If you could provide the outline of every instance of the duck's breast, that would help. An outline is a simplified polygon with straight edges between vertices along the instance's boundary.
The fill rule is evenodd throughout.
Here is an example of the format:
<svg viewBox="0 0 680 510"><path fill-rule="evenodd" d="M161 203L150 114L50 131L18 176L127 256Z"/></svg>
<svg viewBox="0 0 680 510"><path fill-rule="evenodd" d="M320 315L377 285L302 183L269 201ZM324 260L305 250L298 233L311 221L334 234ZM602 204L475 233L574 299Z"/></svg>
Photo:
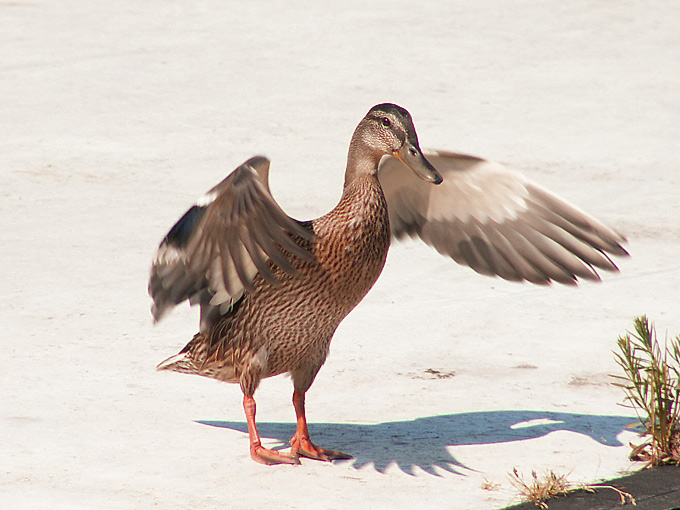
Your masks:
<svg viewBox="0 0 680 510"><path fill-rule="evenodd" d="M329 276L329 284L326 290L332 299L347 308L345 314L357 305L374 284L383 269L390 243L390 230L386 201L377 179L373 178L358 179L346 188L340 203L328 214L313 223L317 239L314 251L315 258L323 272Z"/></svg>

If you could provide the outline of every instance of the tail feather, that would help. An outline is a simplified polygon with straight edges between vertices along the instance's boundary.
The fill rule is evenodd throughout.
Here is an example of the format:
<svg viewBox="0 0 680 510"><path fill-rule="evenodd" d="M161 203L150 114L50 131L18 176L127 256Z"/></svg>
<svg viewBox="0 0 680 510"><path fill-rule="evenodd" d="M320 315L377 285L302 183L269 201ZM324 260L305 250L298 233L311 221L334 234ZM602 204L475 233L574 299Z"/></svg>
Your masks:
<svg viewBox="0 0 680 510"><path fill-rule="evenodd" d="M172 371L182 373L198 375L219 380L226 382L237 382L240 380L235 367L229 356L225 356L224 352L218 349L210 355L208 342L202 333L198 333L186 347L178 354L168 358L157 365L157 371Z"/></svg>
<svg viewBox="0 0 680 510"><path fill-rule="evenodd" d="M194 359L185 352L171 357L158 364L156 368L159 371L165 371L165 370L183 373L198 374L200 370Z"/></svg>

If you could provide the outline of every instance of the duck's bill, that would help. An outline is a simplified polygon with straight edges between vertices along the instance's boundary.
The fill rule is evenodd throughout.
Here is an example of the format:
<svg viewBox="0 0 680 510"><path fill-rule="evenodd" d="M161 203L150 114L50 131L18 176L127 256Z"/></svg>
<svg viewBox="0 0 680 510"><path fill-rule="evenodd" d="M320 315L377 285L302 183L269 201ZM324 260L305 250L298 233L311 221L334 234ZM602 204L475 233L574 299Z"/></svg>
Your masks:
<svg viewBox="0 0 680 510"><path fill-rule="evenodd" d="M394 151L392 155L413 171L419 177L425 181L435 184L440 184L443 180L439 173L423 155L419 147L407 142L398 151Z"/></svg>

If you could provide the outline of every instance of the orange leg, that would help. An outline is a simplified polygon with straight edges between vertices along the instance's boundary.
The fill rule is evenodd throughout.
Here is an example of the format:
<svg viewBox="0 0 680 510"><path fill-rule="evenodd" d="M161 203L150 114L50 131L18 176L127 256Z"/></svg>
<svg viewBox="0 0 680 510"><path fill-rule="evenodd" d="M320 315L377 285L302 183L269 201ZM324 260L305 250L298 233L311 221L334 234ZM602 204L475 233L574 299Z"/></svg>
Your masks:
<svg viewBox="0 0 680 510"><path fill-rule="evenodd" d="M297 428L295 434L290 441L292 454L319 460L330 461L340 459L349 459L353 457L337 451L329 450L316 446L311 442L307 425L305 413L305 392L294 391L293 398L293 404L296 412L297 420Z"/></svg>
<svg viewBox="0 0 680 510"><path fill-rule="evenodd" d="M277 451L265 448L261 444L261 440L255 424L256 403L252 396L244 396L243 404L246 416L250 440L250 453L253 460L260 463L268 465L279 464L301 464L298 458L293 451L293 455L283 454Z"/></svg>

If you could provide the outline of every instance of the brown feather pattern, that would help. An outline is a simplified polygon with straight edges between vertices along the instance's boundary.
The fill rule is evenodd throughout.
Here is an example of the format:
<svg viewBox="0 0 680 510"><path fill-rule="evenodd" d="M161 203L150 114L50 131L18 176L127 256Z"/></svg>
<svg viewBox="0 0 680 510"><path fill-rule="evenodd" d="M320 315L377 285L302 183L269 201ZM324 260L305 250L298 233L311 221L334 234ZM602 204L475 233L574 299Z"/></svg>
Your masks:
<svg viewBox="0 0 680 510"><path fill-rule="evenodd" d="M599 280L596 268L611 271L618 270L606 253L622 256L628 255L621 245L625 238L579 209L502 165L474 157L447 152L425 152L425 155L445 180L440 186L430 186L416 178L394 158L387 156L381 161L379 177L387 198L392 232L395 237L417 236L440 252L482 274L499 276L508 280L545 284L554 281L573 285L578 279Z"/></svg>
<svg viewBox="0 0 680 510"><path fill-rule="evenodd" d="M364 297L383 270L391 237L417 236L443 254L481 273L515 281L576 283L578 279L599 280L597 269L618 270L607 254L626 255L623 236L553 194L502 166L479 158L446 152L421 153L409 113L395 105L385 104L372 108L357 128L351 140L342 199L326 216L301 223L286 215L271 196L268 183L269 161L261 156L250 159L225 178L179 220L160 245L151 270L149 291L154 301L152 310L155 320L184 299L201 307L200 330L180 353L159 364L159 369L197 374L240 385L246 397L252 396L262 378L290 372L297 394L306 392L327 357L330 340L341 321ZM258 457L257 441L252 439L251 454L262 462L272 457Z"/></svg>
<svg viewBox="0 0 680 510"><path fill-rule="evenodd" d="M292 238L299 247L313 256L305 258L288 256L293 272L285 271L270 260L269 268L279 284L274 285L258 273L252 280L252 290L244 292L233 312L221 318L212 328L198 333L179 355L163 362L160 369L194 373L230 382L239 382L245 394L252 395L260 379L291 371L299 389L306 389L325 360L332 335L341 321L359 302L368 291L382 271L390 241L387 205L376 177L358 178L347 187L338 206L328 214L306 225L314 234L312 241L309 236Z"/></svg>

